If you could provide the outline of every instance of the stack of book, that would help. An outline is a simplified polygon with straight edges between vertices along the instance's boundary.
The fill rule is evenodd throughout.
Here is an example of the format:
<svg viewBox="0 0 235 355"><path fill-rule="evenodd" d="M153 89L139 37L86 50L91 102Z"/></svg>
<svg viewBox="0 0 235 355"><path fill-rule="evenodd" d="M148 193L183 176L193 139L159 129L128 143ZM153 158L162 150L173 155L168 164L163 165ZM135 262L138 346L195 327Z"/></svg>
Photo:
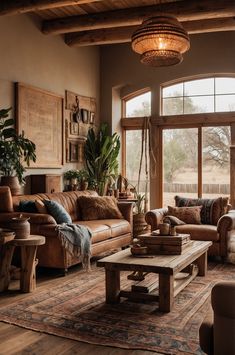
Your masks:
<svg viewBox="0 0 235 355"><path fill-rule="evenodd" d="M193 242L190 238L190 234L179 234L175 236L170 236L160 235L160 234L156 232L152 232L152 234L147 234L139 235L138 237L139 243L140 241L141 246L146 246L147 248L147 254L151 254L174 255L180 255L187 248L191 246L192 246Z"/></svg>

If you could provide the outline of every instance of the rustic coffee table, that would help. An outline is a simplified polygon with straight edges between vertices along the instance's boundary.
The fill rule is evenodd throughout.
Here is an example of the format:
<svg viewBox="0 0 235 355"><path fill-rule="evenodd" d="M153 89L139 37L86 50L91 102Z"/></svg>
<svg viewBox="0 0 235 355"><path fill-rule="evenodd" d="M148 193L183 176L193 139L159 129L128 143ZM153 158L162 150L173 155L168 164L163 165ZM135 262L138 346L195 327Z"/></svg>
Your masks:
<svg viewBox="0 0 235 355"><path fill-rule="evenodd" d="M207 269L207 253L208 249L213 243L209 241L193 241L193 245L189 247L180 255L161 255L141 257L133 256L129 248L97 261L97 266L105 267L106 283L106 303L117 303L120 301L120 297L124 297L132 299L155 301L159 301L159 310L163 312L170 312L173 305L174 298L182 289L186 287L196 275L205 276ZM159 274L158 294L154 293L154 289L151 293L143 293L139 292L122 290L120 288L120 271L128 271ZM188 273L187 277L177 280L177 275L181 272ZM156 278L156 287L157 285L157 276Z"/></svg>

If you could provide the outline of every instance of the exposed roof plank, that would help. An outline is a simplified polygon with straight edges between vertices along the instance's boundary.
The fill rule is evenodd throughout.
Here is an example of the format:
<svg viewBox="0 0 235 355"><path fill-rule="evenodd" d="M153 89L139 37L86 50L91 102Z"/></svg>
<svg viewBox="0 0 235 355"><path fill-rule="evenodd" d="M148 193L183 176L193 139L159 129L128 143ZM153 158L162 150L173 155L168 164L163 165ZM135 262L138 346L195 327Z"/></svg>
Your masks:
<svg viewBox="0 0 235 355"><path fill-rule="evenodd" d="M89 46L94 45L109 44L131 42L131 36L138 26L127 26L129 27L124 27L105 29L96 30L80 32L68 34L65 35L65 41L69 46L74 47ZM189 34L202 33L214 32L223 31L235 31L235 17L232 18L226 18L192 21L182 22L183 27L186 29Z"/></svg>
<svg viewBox="0 0 235 355"><path fill-rule="evenodd" d="M182 1L167 3L163 3L159 5L146 6L133 8L129 8L96 13L94 13L87 15L82 15L65 18L44 21L42 29L43 33L48 34L56 34L81 31L92 30L103 28L122 27L139 25L142 21L145 18L159 14L159 11L172 15L178 18L179 21L190 21L235 16L235 0L189 0L184 0Z"/></svg>
<svg viewBox="0 0 235 355"><path fill-rule="evenodd" d="M55 8L68 6L71 5L77 5L94 2L101 1L103 0L20 0L16 1L14 0L1 0L0 5L0 16L3 15L14 15L29 12L35 11Z"/></svg>

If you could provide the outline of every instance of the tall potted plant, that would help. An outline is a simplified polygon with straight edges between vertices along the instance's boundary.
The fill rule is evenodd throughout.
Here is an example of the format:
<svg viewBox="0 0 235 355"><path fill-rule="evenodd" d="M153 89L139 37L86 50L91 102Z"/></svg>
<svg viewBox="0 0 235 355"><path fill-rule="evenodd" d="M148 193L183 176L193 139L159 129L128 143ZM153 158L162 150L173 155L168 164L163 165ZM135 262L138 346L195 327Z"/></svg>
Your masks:
<svg viewBox="0 0 235 355"><path fill-rule="evenodd" d="M24 136L24 132L18 135L14 127L14 119L8 119L10 108L7 109L1 109L0 112L0 165L1 185L5 185L10 186L13 194L20 194L20 188L19 183L24 185L25 181L23 175L25 171L24 162L28 167L31 161L36 162L36 156L35 152L36 148L35 144Z"/></svg>
<svg viewBox="0 0 235 355"><path fill-rule="evenodd" d="M120 138L117 133L112 134L114 135L109 135L108 130L107 124L103 123L100 128L99 132L96 135L92 127L89 129L86 142L84 150L85 154L85 161L88 172L91 180L96 184L99 195L104 195L107 184L109 180L117 176L118 172L118 156L120 149Z"/></svg>

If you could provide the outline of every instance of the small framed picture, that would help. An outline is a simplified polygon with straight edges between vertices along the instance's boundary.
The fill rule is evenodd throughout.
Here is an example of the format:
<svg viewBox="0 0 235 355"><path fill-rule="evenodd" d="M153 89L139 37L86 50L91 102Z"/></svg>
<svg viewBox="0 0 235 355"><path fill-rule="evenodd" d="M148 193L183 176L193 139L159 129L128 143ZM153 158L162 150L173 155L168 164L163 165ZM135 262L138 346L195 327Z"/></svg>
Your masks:
<svg viewBox="0 0 235 355"><path fill-rule="evenodd" d="M79 133L79 124L75 122L71 122L70 125L70 134L73 135L78 135Z"/></svg>
<svg viewBox="0 0 235 355"><path fill-rule="evenodd" d="M82 115L82 119L83 123L88 123L89 119L88 115L89 113L89 111L85 109L82 109L81 111Z"/></svg>
<svg viewBox="0 0 235 355"><path fill-rule="evenodd" d="M69 161L72 162L78 162L79 158L79 143L77 142L69 142Z"/></svg>
<svg viewBox="0 0 235 355"><path fill-rule="evenodd" d="M94 112L90 112L90 118L89 122L90 124L94 124L95 117L95 113Z"/></svg>

